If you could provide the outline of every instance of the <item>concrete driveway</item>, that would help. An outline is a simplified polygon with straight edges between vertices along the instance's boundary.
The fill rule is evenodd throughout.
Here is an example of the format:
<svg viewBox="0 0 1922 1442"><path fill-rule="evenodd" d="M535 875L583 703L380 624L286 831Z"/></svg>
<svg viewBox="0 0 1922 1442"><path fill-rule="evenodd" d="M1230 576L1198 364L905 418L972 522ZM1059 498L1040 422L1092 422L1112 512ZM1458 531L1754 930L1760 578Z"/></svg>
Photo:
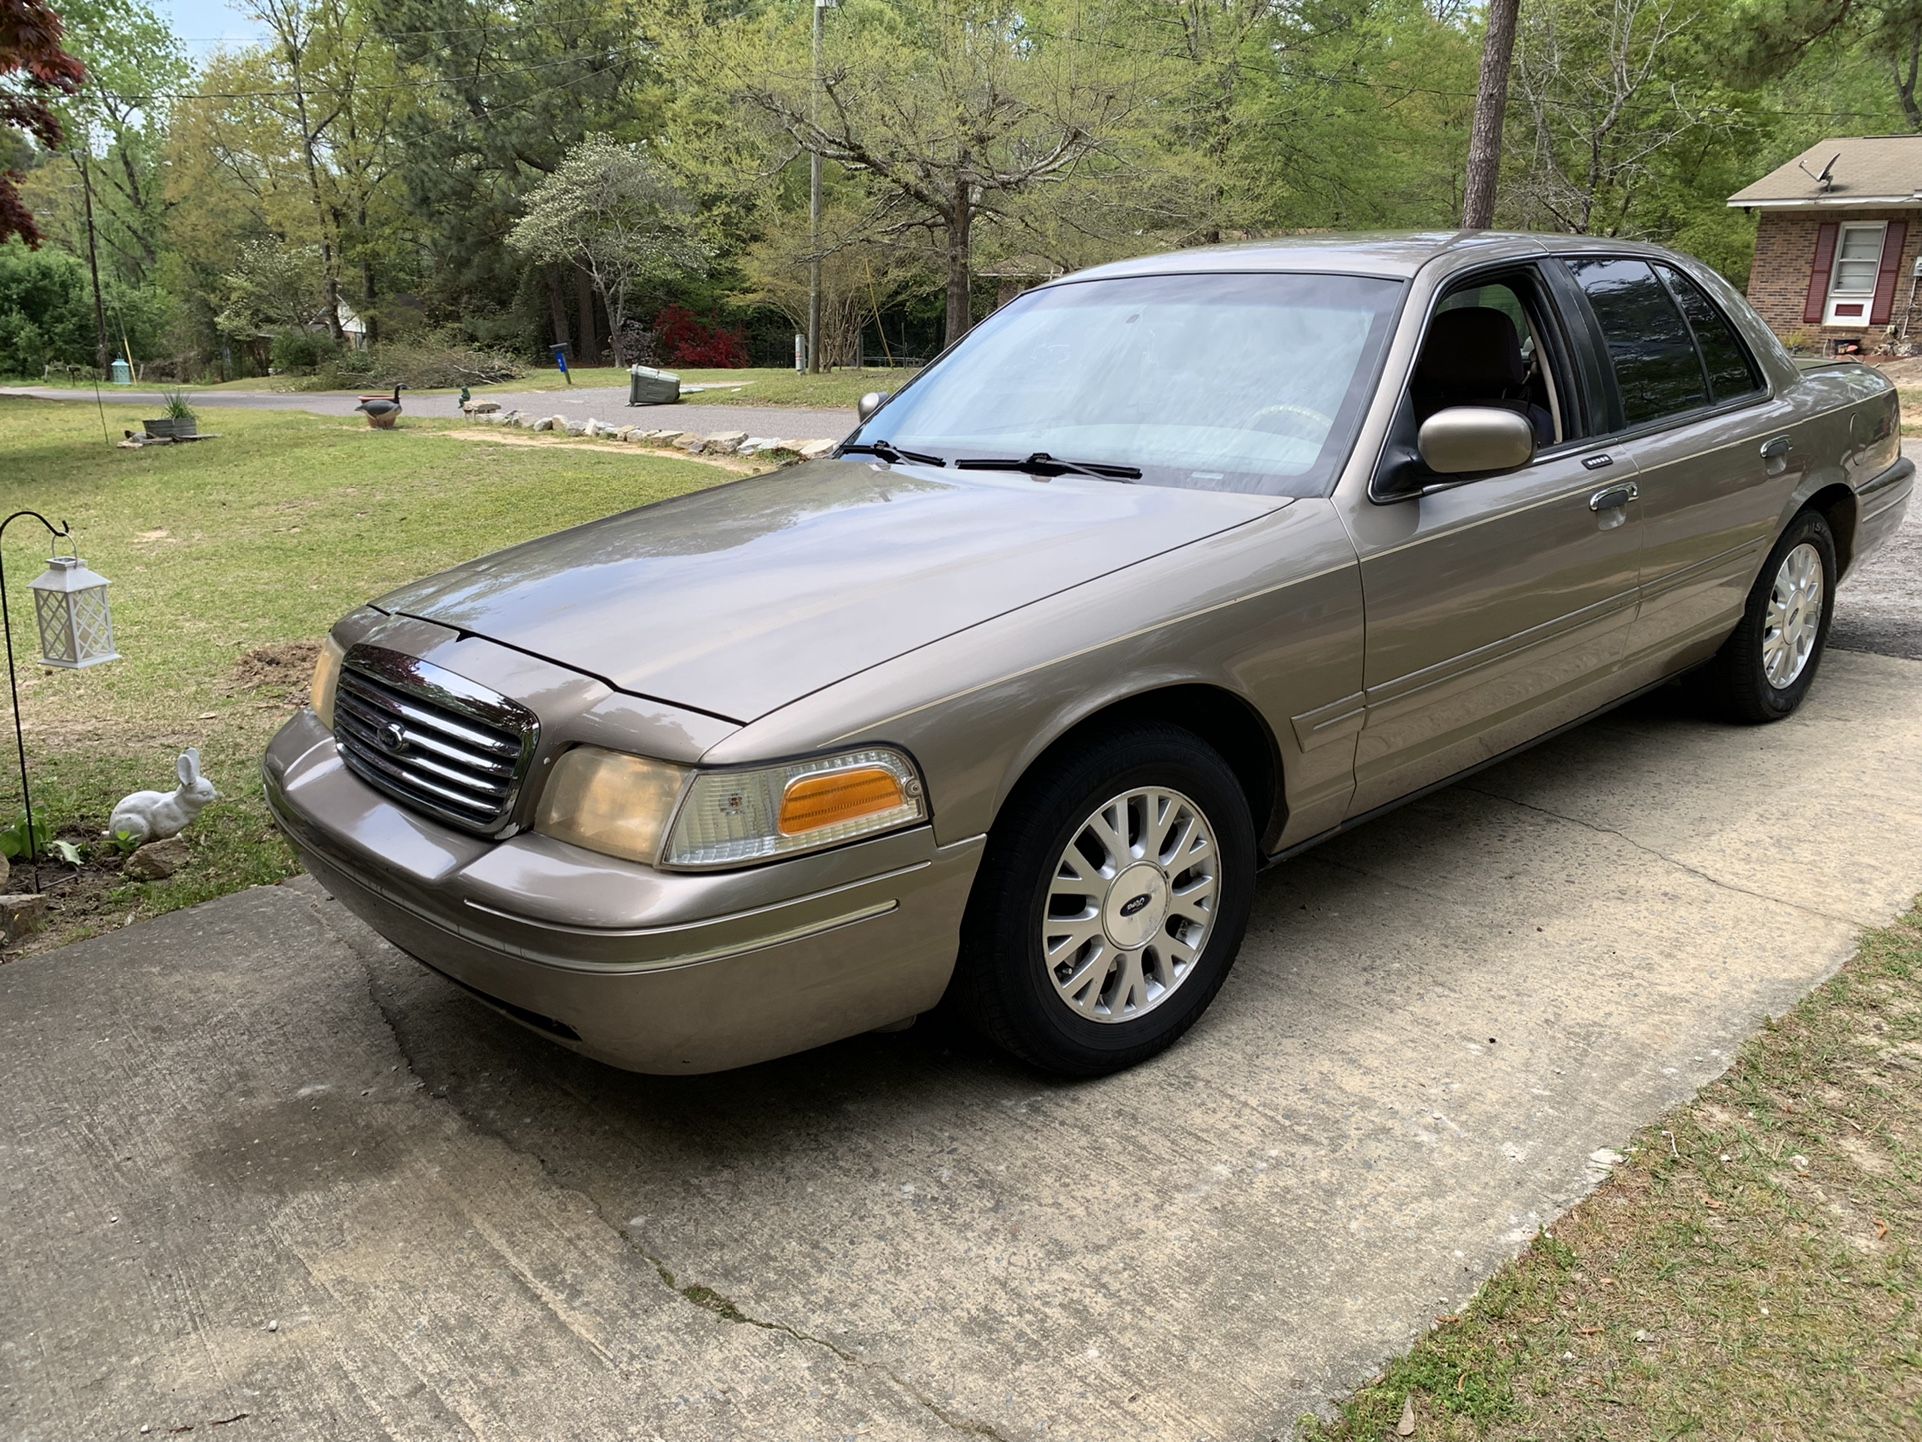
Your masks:
<svg viewBox="0 0 1922 1442"><path fill-rule="evenodd" d="M1789 1006L1922 887L1922 660L1835 650L1798 719L1755 731L1711 725L1660 694L1308 854L1264 879L1244 956L1210 1015L1175 1052L1131 1074L1081 1086L1048 1082L933 1028L864 1039L746 1072L698 1080L640 1079L582 1061L510 1025L374 939L307 884L263 888L0 970L0 1437L130 1438L184 1428L222 1439L505 1438L1266 1439L1367 1376L1598 1179L1594 1157L1720 1072L1761 1018ZM1918 586L1913 569L1843 593L1841 635L1899 640Z"/></svg>
<svg viewBox="0 0 1922 1442"><path fill-rule="evenodd" d="M724 389L695 392L691 400L663 406L628 406L625 388L581 387L560 390L487 392L483 398L531 416L560 414L572 419L594 419L618 426L675 427L709 433L743 429L750 435L800 439L845 437L856 425L855 411L729 404L730 392ZM195 408L302 411L314 414L352 417L357 398L353 393L204 391L190 394ZM110 388L102 392L115 429L138 424L137 418L118 419L133 410L152 416L162 399L158 393ZM404 414L453 420L461 416L457 394L404 394ZM17 386L0 388L0 396L94 403L94 392L50 387Z"/></svg>

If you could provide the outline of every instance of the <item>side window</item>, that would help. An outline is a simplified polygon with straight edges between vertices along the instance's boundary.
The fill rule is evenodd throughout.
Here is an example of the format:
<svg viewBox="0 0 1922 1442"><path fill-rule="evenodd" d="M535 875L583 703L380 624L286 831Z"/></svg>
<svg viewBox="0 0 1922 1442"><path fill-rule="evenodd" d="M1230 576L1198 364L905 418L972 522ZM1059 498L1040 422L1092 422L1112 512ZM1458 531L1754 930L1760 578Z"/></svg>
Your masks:
<svg viewBox="0 0 1922 1442"><path fill-rule="evenodd" d="M1634 427L1704 406L1709 402L1697 349L1679 309L1648 263L1634 258L1570 258L1565 262L1586 295L1602 331L1620 391L1626 426Z"/></svg>
<svg viewBox="0 0 1922 1442"><path fill-rule="evenodd" d="M1762 390L1759 375L1749 354L1723 312L1693 280L1671 266L1658 266L1691 326L1703 360L1713 398L1718 403Z"/></svg>
<svg viewBox="0 0 1922 1442"><path fill-rule="evenodd" d="M1445 294L1436 307L1409 390L1416 424L1442 409L1463 404L1512 409L1529 420L1540 449L1568 438L1566 395L1544 350L1534 310L1536 283L1532 277L1501 275L1458 286Z"/></svg>

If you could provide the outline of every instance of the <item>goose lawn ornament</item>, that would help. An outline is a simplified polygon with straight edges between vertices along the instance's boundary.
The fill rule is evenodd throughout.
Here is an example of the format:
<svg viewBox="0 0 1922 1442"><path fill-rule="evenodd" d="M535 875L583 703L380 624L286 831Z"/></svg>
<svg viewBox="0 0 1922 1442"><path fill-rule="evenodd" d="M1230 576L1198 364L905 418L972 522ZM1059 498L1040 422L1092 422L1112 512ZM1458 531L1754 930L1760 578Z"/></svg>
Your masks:
<svg viewBox="0 0 1922 1442"><path fill-rule="evenodd" d="M365 414L371 427L383 429L392 429L402 410L400 392L405 386L397 384L393 387L391 399L385 396L362 397L355 409Z"/></svg>
<svg viewBox="0 0 1922 1442"><path fill-rule="evenodd" d="M200 755L197 748L190 748L178 758L176 769L179 785L173 792L141 791L125 796L113 809L107 835L141 844L174 836L194 820L205 806L217 799L219 794L211 782L200 773Z"/></svg>

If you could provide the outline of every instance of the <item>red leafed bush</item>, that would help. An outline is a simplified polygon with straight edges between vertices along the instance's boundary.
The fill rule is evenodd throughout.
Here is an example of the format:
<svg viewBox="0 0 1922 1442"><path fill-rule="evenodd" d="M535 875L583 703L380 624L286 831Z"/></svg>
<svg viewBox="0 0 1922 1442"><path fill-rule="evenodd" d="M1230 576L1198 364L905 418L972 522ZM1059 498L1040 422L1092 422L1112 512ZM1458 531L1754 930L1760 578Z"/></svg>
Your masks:
<svg viewBox="0 0 1922 1442"><path fill-rule="evenodd" d="M742 368L750 364L744 331L728 329L702 321L684 307L674 304L659 312L653 323L659 351L668 365L695 368Z"/></svg>
<svg viewBox="0 0 1922 1442"><path fill-rule="evenodd" d="M0 0L0 136L12 151L12 130L28 131L48 152L57 149L63 138L60 122L49 102L76 94L86 77L85 67L62 48L64 29L59 16L42 0ZM31 248L37 248L42 238L33 218L16 189L23 176L18 170L0 166L0 242L17 235Z"/></svg>

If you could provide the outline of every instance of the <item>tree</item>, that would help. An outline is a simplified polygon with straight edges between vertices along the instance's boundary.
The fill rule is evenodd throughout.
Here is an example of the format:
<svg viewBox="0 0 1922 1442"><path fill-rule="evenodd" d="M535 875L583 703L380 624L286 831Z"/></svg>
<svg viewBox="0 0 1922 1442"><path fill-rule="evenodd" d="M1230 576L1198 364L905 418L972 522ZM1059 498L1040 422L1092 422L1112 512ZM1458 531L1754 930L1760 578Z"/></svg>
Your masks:
<svg viewBox="0 0 1922 1442"><path fill-rule="evenodd" d="M90 84L60 107L64 124L97 159L93 173L98 237L112 270L136 285L151 279L162 253L167 205L160 171L173 94L187 89L193 71L172 31L143 0L65 0L66 43L87 68ZM76 171L83 162L78 149L69 156Z"/></svg>
<svg viewBox="0 0 1922 1442"><path fill-rule="evenodd" d="M824 210L821 232L821 358L824 367L860 363L862 333L869 322L878 322L883 311L918 290L924 291L935 277L934 256L925 249L877 239L865 232L865 210L831 202ZM740 298L751 304L770 305L780 312L797 333L805 333L809 309L809 232L801 215L778 215L741 257L740 266L748 287Z"/></svg>
<svg viewBox="0 0 1922 1442"><path fill-rule="evenodd" d="M1015 201L1098 173L1121 181L1142 164L1134 150L1158 97L1168 91L1166 58L1127 27L1121 0L1085 5L1014 5L1011 0L903 0L845 6L828 44L817 105L801 12L774 10L727 25L691 27L679 53L683 73L720 86L801 153L816 153L870 185L876 235L893 238L919 229L937 238L945 271L946 339L951 343L970 327L972 264L978 225L1012 223Z"/></svg>
<svg viewBox="0 0 1922 1442"><path fill-rule="evenodd" d="M1530 143L1518 185L1524 223L1580 233L1620 234L1645 229L1634 222L1634 207L1641 188L1684 155L1691 143L1726 122L1729 112L1720 102L1714 54L1703 54L1706 0L1618 0L1603 8L1584 0L1532 0L1523 23L1516 68Z"/></svg>
<svg viewBox="0 0 1922 1442"><path fill-rule="evenodd" d="M317 246L290 246L275 240L255 240L243 244L230 269L222 275L219 293L222 307L215 324L224 335L248 339L261 333L304 328L318 317L321 299L315 283L320 271Z"/></svg>
<svg viewBox="0 0 1922 1442"><path fill-rule="evenodd" d="M1486 229L1493 223L1512 55L1516 33L1519 0L1489 0L1476 107L1470 141L1462 225L1468 229Z"/></svg>
<svg viewBox="0 0 1922 1442"><path fill-rule="evenodd" d="M574 266L533 266L503 242L531 189L558 167L568 148L593 133L625 140L655 139L661 134L662 94L648 33L663 13L640 0L384 0L382 24L392 36L402 77L416 85L416 103L396 128L396 146L411 224L409 236L439 305L460 313L464 324L532 339L535 329L562 343L573 333L576 355L593 355L602 335L592 283ZM535 306L546 310L545 325L531 322ZM522 317L505 314L519 302Z"/></svg>
<svg viewBox="0 0 1922 1442"><path fill-rule="evenodd" d="M588 275L607 310L612 336L622 335L634 286L662 282L705 267L710 253L698 238L693 206L642 145L621 143L596 135L571 149L558 167L526 197L526 212L509 233L509 244L536 263L577 265Z"/></svg>
<svg viewBox="0 0 1922 1442"><path fill-rule="evenodd" d="M1742 57L1746 75L1751 81L1776 73L1825 43L1866 58L1883 77L1910 130L1922 131L1922 12L1922 0L1763 0L1750 16Z"/></svg>
<svg viewBox="0 0 1922 1442"><path fill-rule="evenodd" d="M42 0L0 0L0 82L16 76L25 89L0 89L0 136L14 130L30 135L49 151L62 143L63 129L48 99L76 94L87 75L83 64L62 48L63 26L59 16ZM18 188L22 175L18 169L0 170L0 243L16 235L33 248L42 240L33 216L20 199Z"/></svg>

